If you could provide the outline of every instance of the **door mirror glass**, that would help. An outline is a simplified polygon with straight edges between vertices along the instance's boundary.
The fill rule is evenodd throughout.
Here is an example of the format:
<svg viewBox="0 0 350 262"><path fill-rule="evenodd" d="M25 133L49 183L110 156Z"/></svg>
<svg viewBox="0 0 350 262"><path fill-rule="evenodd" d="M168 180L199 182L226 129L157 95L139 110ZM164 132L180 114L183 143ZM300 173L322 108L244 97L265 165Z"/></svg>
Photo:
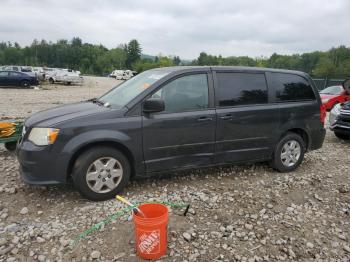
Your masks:
<svg viewBox="0 0 350 262"><path fill-rule="evenodd" d="M346 79L342 84L344 88L348 95L349 94L350 96L350 79Z"/></svg>
<svg viewBox="0 0 350 262"><path fill-rule="evenodd" d="M164 111L165 107L164 102L162 99L158 98L151 98L147 100L143 103L143 112L148 113L152 113Z"/></svg>

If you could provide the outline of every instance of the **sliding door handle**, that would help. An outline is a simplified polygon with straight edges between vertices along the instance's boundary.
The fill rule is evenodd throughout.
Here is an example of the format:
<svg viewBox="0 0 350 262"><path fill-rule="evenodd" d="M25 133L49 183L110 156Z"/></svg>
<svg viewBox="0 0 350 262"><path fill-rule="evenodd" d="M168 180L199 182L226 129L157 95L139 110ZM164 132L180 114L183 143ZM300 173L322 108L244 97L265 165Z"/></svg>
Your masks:
<svg viewBox="0 0 350 262"><path fill-rule="evenodd" d="M220 116L220 119L225 120L231 120L232 119L232 115L231 114L227 114L227 115Z"/></svg>
<svg viewBox="0 0 350 262"><path fill-rule="evenodd" d="M196 120L199 122L211 121L214 119L211 117L200 117Z"/></svg>

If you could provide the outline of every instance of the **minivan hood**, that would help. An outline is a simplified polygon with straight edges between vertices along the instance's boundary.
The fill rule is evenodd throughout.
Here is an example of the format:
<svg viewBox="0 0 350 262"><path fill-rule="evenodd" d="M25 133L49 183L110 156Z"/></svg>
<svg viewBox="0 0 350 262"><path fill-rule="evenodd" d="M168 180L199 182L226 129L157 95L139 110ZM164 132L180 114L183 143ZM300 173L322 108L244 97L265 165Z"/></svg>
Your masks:
<svg viewBox="0 0 350 262"><path fill-rule="evenodd" d="M62 122L80 117L99 113L108 111L110 109L95 103L89 101L87 102L83 102L65 105L57 107L36 113L29 117L25 122L26 127L38 126L43 127L50 127Z"/></svg>

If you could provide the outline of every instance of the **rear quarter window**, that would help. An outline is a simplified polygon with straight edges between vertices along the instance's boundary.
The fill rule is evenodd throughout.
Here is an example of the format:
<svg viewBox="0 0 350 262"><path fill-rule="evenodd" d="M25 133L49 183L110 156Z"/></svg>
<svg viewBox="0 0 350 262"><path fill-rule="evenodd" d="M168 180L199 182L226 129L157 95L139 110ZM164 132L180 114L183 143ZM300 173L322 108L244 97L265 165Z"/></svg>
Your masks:
<svg viewBox="0 0 350 262"><path fill-rule="evenodd" d="M10 76L17 77L21 76L21 74L16 72L10 72Z"/></svg>
<svg viewBox="0 0 350 262"><path fill-rule="evenodd" d="M273 99L276 102L291 101L316 100L315 94L311 85L306 79L298 75L291 74L285 73L270 73L270 84L272 89Z"/></svg>

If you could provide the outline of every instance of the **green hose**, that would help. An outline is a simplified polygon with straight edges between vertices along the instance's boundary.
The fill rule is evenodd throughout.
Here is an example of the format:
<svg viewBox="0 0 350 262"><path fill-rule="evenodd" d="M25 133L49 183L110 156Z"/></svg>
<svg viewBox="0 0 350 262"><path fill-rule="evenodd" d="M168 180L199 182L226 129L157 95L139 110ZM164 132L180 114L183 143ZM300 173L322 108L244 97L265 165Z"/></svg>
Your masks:
<svg viewBox="0 0 350 262"><path fill-rule="evenodd" d="M115 213L110 215L105 219L95 224L91 227L80 234L69 243L73 247L82 239L89 235L98 230L103 226L108 224L130 211L134 208L138 206L139 205L134 205L136 206L131 206L123 209ZM185 216L189 208L189 204L179 203L174 203L166 201L162 202L159 203L165 205L172 207L173 208L186 208L185 215L184 213ZM153 202L151 203L155 203L157 202ZM145 204L147 203L142 203Z"/></svg>

